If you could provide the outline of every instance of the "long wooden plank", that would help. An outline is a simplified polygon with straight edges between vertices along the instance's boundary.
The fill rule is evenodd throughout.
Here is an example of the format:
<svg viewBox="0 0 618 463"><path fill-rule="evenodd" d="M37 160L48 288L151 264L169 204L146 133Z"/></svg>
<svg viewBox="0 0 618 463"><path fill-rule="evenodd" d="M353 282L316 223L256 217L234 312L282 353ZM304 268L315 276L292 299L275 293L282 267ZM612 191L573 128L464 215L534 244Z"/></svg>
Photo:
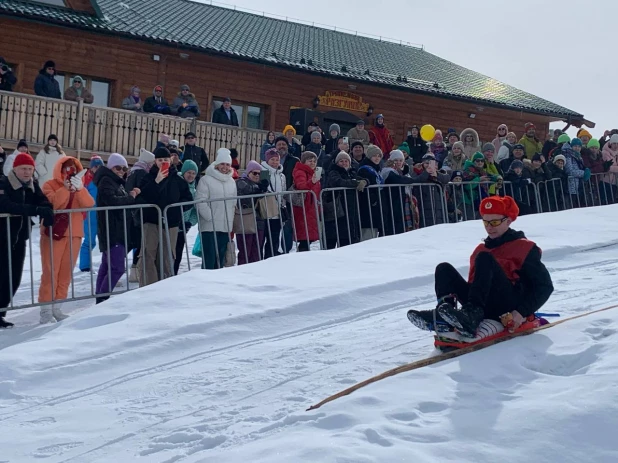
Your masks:
<svg viewBox="0 0 618 463"><path fill-rule="evenodd" d="M9 96L7 108L8 108L7 115L6 113L7 124L6 128L7 136L10 140L18 140L14 132L13 128L15 124L15 120L14 118L15 112L16 100L14 96Z"/></svg>
<svg viewBox="0 0 618 463"><path fill-rule="evenodd" d="M8 111L8 104L9 96L3 93L0 97L0 139L8 139L7 134L7 121L9 112Z"/></svg>
<svg viewBox="0 0 618 463"><path fill-rule="evenodd" d="M397 367L380 374L361 382L327 398L316 404L309 407L306 411L315 410L328 403L352 393L368 385L389 377L405 372L410 371L434 364L480 350L486 347L493 345L515 338L531 334L557 325L593 314L602 312L618 308L618 304L567 318L527 331L511 334L487 343L477 344L469 347L446 353L441 354L437 356L417 361Z"/></svg>
<svg viewBox="0 0 618 463"><path fill-rule="evenodd" d="M27 122L29 118L27 113L28 103L26 98L20 98L19 105L16 105L16 110L19 111L20 117L19 115L18 138L20 139L24 139L28 140L27 127Z"/></svg>

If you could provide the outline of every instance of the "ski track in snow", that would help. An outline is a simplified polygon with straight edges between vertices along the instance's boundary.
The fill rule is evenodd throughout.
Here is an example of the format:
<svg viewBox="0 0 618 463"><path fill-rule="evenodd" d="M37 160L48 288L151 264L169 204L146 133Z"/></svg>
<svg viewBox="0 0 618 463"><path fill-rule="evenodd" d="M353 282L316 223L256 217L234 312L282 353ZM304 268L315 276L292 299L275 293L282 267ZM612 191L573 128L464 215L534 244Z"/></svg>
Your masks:
<svg viewBox="0 0 618 463"><path fill-rule="evenodd" d="M20 407L18 399L14 405L0 409L0 427L41 435L49 432L62 433L63 416L80 409L91 423L83 423L86 427L96 429L97 416L103 422L113 415L115 423L114 439L103 442L71 435L66 428L67 439L52 445L34 446L29 458L57 462L147 461L164 463L198 461L212 449L231 449L291 428L302 422L331 431L348 427L355 419L350 415L329 415L321 410L311 413L303 412L308 406L357 382L396 366L432 355L432 335L415 330L405 317L405 312L412 307L429 308L434 306L433 284L417 279L421 284L410 288L401 300L355 314L289 330L183 356L84 388L77 384L72 391L53 397L39 397L36 404ZM566 255L557 253L548 258L547 265L552 274L556 291L543 311L560 312L563 317L616 303L618 298L613 289L618 271L618 259L608 259L618 248L614 246ZM431 420L431 415L445 412L443 404L426 402L416 411L398 413L395 419L411 423L418 419ZM369 427L364 434L368 442L385 448L391 445L389 439ZM351 402L360 407L371 405L373 398L360 395ZM27 328L15 337L40 335L46 328ZM115 323L121 315L105 315L90 323ZM615 334L600 327L589 334L600 339ZM0 336L0 349L22 340L11 336L4 340ZM9 389L0 379L0 398L8 399ZM166 346L155 344L149 347L153 355ZM390 290L381 284L373 297ZM591 292L589 280L594 280L599 291ZM590 350L584 357L584 362L596 354ZM583 368L583 364L571 371L563 370L562 375ZM144 381L135 380L148 378L148 388L144 389ZM103 358L83 361L114 361Z"/></svg>

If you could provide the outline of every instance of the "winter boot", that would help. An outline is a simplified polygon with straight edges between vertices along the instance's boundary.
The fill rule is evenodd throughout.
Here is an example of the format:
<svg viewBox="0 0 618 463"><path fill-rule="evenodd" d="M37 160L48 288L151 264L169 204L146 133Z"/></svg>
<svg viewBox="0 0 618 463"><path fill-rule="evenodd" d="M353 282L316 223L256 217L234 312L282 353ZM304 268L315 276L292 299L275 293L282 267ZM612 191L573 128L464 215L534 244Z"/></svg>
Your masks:
<svg viewBox="0 0 618 463"><path fill-rule="evenodd" d="M436 310L425 310L421 311L413 310L408 310L407 315L410 322L418 328L425 331L446 332L450 331L451 329L450 325L443 320Z"/></svg>
<svg viewBox="0 0 618 463"><path fill-rule="evenodd" d="M136 265L132 265L130 269L129 278L129 282L132 283L138 283L139 281L137 271L137 267Z"/></svg>
<svg viewBox="0 0 618 463"><path fill-rule="evenodd" d="M109 299L109 296L104 296L102 297L97 297L96 300L96 304L99 304Z"/></svg>
<svg viewBox="0 0 618 463"><path fill-rule="evenodd" d="M14 324L10 322L6 321L4 317L0 317L0 329L11 328L15 325Z"/></svg>
<svg viewBox="0 0 618 463"><path fill-rule="evenodd" d="M41 307L40 312L40 323L43 324L55 323L56 321L52 313L52 308L50 305L46 305Z"/></svg>
<svg viewBox="0 0 618 463"><path fill-rule="evenodd" d="M53 304L52 307L52 314L55 319L55 320L59 322L68 318L69 316L63 313L60 309L61 305L59 304Z"/></svg>
<svg viewBox="0 0 618 463"><path fill-rule="evenodd" d="M447 302L443 302L437 309L442 318L464 336L466 337L473 338L476 336L476 330L484 317L484 313L483 309L468 303L459 309Z"/></svg>

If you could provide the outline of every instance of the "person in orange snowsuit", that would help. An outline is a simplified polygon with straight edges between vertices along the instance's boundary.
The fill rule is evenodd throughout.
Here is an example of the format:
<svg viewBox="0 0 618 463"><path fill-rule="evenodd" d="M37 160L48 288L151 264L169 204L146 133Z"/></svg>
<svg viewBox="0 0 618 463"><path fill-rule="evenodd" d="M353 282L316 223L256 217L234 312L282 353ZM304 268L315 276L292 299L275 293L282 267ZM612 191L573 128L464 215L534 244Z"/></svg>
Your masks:
<svg viewBox="0 0 618 463"><path fill-rule="evenodd" d="M41 251L42 271L41 284L39 290L39 302L54 302L41 307L41 323L52 323L68 317L60 311L60 302L67 297L73 270L79 255L81 243L84 233L82 211L68 214L55 214L54 227L41 227ZM54 167L53 178L45 183L42 187L43 192L51 203L55 211L69 209L89 208L94 206L94 200L83 185L80 172L84 171L79 159L67 156L60 159Z"/></svg>

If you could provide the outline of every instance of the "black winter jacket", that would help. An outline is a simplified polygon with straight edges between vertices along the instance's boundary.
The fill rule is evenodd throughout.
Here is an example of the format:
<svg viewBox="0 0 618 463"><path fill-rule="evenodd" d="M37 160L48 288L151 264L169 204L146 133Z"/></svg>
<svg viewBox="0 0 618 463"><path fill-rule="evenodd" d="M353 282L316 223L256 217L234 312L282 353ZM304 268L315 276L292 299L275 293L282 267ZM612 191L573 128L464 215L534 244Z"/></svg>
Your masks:
<svg viewBox="0 0 618 463"><path fill-rule="evenodd" d="M234 126L238 127L239 125L237 115L234 109L230 107L230 117L229 119L223 107L219 107L219 108L215 110L213 114L213 118L212 122L214 123L227 125Z"/></svg>
<svg viewBox="0 0 618 463"><path fill-rule="evenodd" d="M521 267L517 272L519 279L514 286L517 310L524 317L531 315L540 309L550 297L554 290L552 279L546 267L541 261L542 254L538 246L534 245L525 258ZM523 232L510 229L498 239L485 239L485 247L490 250L494 249L508 242L514 241L519 239L526 238Z"/></svg>
<svg viewBox="0 0 618 463"><path fill-rule="evenodd" d="M550 180L552 179L552 175L547 163L543 163L539 169L535 169L531 166L526 166L530 173L530 176L533 182L533 183L537 184L543 181Z"/></svg>
<svg viewBox="0 0 618 463"><path fill-rule="evenodd" d="M385 214L389 211L386 194L382 189L374 187L370 189L366 188L364 191L359 193L361 223L361 228L371 228L378 229L383 235L386 225L390 221L390 216ZM360 166L358 170L358 177L367 180L369 186L385 183L380 175L381 165L372 163L371 159L366 157L360 162Z"/></svg>
<svg viewBox="0 0 618 463"><path fill-rule="evenodd" d="M168 177L158 184L156 182L156 178L159 172L159 168L154 164L149 173L145 175L139 187L141 192L138 198L138 204L154 204L159 207L163 216L165 208L169 205L176 203L194 201L187 182L178 173L174 165L170 166ZM189 205L182 208L178 207L170 208L167 212L167 223L170 228L178 227L183 220L183 210L188 210L193 206ZM143 214L145 223L158 224L158 211L153 208L145 208Z"/></svg>
<svg viewBox="0 0 618 463"><path fill-rule="evenodd" d="M209 165L209 161L208 156L204 149L196 145L185 145L182 150L183 152L182 159L183 163L186 160L191 160L197 164L198 168L198 176L202 176Z"/></svg>
<svg viewBox="0 0 618 463"><path fill-rule="evenodd" d="M281 162L283 166L283 173L286 179L286 184L288 188L294 183L293 178L293 171L296 164L301 161L296 157L289 153L286 156L281 158Z"/></svg>
<svg viewBox="0 0 618 463"><path fill-rule="evenodd" d="M350 188L346 190L325 191L321 194L324 205L325 225L326 235L327 239L337 239L338 232L340 242L346 242L357 243L360 239L360 231L357 202L357 187L361 180L354 169L344 169L336 164L332 164L326 176L325 184L327 188ZM334 205L331 208L327 204ZM335 226L335 218L338 222Z"/></svg>
<svg viewBox="0 0 618 463"><path fill-rule="evenodd" d="M19 241L27 241L30 237L29 217L38 216L39 214L38 208L44 207L53 209L51 204L40 188L37 181L33 180L29 185L24 185L16 176L12 171L8 176L0 176L0 214L10 214L20 217L13 217L9 218L11 243L13 246ZM8 241L6 221L3 217L0 221L0 252L4 253L8 252L6 246Z"/></svg>
<svg viewBox="0 0 618 463"><path fill-rule="evenodd" d="M149 113L155 113L167 115L171 115L171 110L168 102L165 98L161 98L161 102L160 103L156 101L154 96L146 98L143 107L144 112Z"/></svg>
<svg viewBox="0 0 618 463"><path fill-rule="evenodd" d="M102 252L109 251L110 248L117 245L122 245L126 247L131 243L130 231L131 227L131 209L115 209L117 210L97 211L97 232L99 240L99 247ZM101 166L95 174L93 181L97 187L97 207L122 206L127 206L135 204L135 199L126 192L125 187L125 180L121 178L105 166ZM126 242L125 239L125 229L126 231ZM109 243L108 240L108 231L109 233Z"/></svg>
<svg viewBox="0 0 618 463"><path fill-rule="evenodd" d="M4 75L0 75L0 90L5 91L12 91L13 89L13 85L15 85L17 81L17 79L14 74L13 71L9 70Z"/></svg>
<svg viewBox="0 0 618 463"><path fill-rule="evenodd" d="M406 140L410 149L410 156L413 160L414 164L422 163L422 157L428 152L428 147L427 143L420 138L420 134L418 137L413 137L409 135Z"/></svg>
<svg viewBox="0 0 618 463"><path fill-rule="evenodd" d="M44 69L40 71L35 80L34 90L36 95L44 97L54 98L59 99L61 98L61 93L58 82L54 76L50 76Z"/></svg>

